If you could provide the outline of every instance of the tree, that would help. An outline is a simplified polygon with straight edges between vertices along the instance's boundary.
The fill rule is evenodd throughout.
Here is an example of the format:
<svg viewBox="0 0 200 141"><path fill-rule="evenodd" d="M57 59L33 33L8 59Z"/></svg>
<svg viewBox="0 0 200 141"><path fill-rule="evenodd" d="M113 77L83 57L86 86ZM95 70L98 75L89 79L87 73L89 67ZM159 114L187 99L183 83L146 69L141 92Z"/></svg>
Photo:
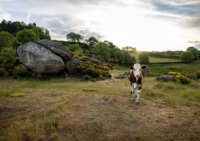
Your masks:
<svg viewBox="0 0 200 141"><path fill-rule="evenodd" d="M38 34L37 36L36 34L33 30L29 29L24 29L24 30L17 32L17 33L16 37L19 42L24 43L29 42L32 41L30 42L35 42L39 40Z"/></svg>
<svg viewBox="0 0 200 141"><path fill-rule="evenodd" d="M117 59L115 55L115 52L120 51L122 51L118 48L110 48L110 57L113 58Z"/></svg>
<svg viewBox="0 0 200 141"><path fill-rule="evenodd" d="M182 52L180 56L180 59L186 63L190 63L194 61L194 57L192 53L193 52L187 51L183 52Z"/></svg>
<svg viewBox="0 0 200 141"><path fill-rule="evenodd" d="M96 55L101 55L102 56L107 60L111 59L110 58L110 51L108 45L102 42L98 42L100 43L96 44L92 50L92 53Z"/></svg>
<svg viewBox="0 0 200 141"><path fill-rule="evenodd" d="M15 37L17 32L22 30L25 29L25 23L21 22L16 22L18 21L12 23L12 24L14 28L14 30L12 34L13 34Z"/></svg>
<svg viewBox="0 0 200 141"><path fill-rule="evenodd" d="M140 64L149 64L149 56L147 52L141 52L138 57L139 57L139 60Z"/></svg>
<svg viewBox="0 0 200 141"><path fill-rule="evenodd" d="M51 38L49 34L45 34L46 31L42 30L44 29L39 27L33 26L32 30L36 33L36 36L37 34L40 39L49 39L50 41Z"/></svg>
<svg viewBox="0 0 200 141"><path fill-rule="evenodd" d="M188 50L186 51L190 51L193 55L194 59L193 57L194 60L198 60L199 56L198 51L199 50L193 47L190 47L186 49Z"/></svg>
<svg viewBox="0 0 200 141"><path fill-rule="evenodd" d="M31 29L38 35L40 39L49 39L51 38L48 30L42 27L38 27L37 28L36 23L31 24L31 23L27 25L23 22L14 21L16 22L14 22L3 20L2 21L0 24L0 31L6 31L12 34L12 35L16 36L16 33L22 30L27 29Z"/></svg>
<svg viewBox="0 0 200 141"><path fill-rule="evenodd" d="M80 42L80 40L84 39L82 38L84 37L79 34L72 32L70 32L70 33L66 35L66 37L69 41L73 42L77 42L75 41Z"/></svg>
<svg viewBox="0 0 200 141"><path fill-rule="evenodd" d="M98 41L95 37L91 37L87 40L85 41L88 42L90 47L94 47L95 44L99 42Z"/></svg>
<svg viewBox="0 0 200 141"><path fill-rule="evenodd" d="M36 23L31 24L31 23L25 27L27 28L25 29L32 29L40 39L51 39L50 34L49 36L49 31L46 31L48 30L42 27L38 27L37 28Z"/></svg>
<svg viewBox="0 0 200 141"><path fill-rule="evenodd" d="M125 62L125 58L124 53L120 50L118 50L114 53L115 57L115 58L120 65L123 65Z"/></svg>
<svg viewBox="0 0 200 141"><path fill-rule="evenodd" d="M15 46L16 44L17 46L17 40L13 35L8 32L3 32L5 31L1 32L0 33L0 50L5 47L10 47L14 48Z"/></svg>
<svg viewBox="0 0 200 141"><path fill-rule="evenodd" d="M127 51L124 51L124 55L125 63L124 61L125 65L129 66L134 64L136 61L135 57L130 55Z"/></svg>
<svg viewBox="0 0 200 141"><path fill-rule="evenodd" d="M115 48L116 47L112 42L105 40L104 43L108 44L109 48Z"/></svg>

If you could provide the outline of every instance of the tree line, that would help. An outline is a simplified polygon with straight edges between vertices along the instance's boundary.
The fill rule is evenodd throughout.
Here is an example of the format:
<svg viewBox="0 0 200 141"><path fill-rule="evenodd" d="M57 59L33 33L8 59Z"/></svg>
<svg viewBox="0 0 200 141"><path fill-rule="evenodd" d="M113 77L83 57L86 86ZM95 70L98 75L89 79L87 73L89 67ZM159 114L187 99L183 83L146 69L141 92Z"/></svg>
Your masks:
<svg viewBox="0 0 200 141"><path fill-rule="evenodd" d="M127 51L124 51L120 49L115 45L111 42L106 40L104 41L100 41L96 38L92 36L87 39L85 39L84 43L87 46L81 47L80 41L83 40L84 37L77 33L71 32L65 36L67 39L71 44L68 43L69 49L74 52L75 52L78 50L80 54L85 53L89 53L91 54L103 56L105 59L107 61L115 63L119 63L121 65L133 65L136 61L135 57L130 55ZM80 53L80 50L84 50L82 51Z"/></svg>
<svg viewBox="0 0 200 141"><path fill-rule="evenodd" d="M154 52L148 52L149 56L151 56L161 58L166 58L179 59L183 61L185 63L191 63L195 61L198 61L200 58L200 52L197 48L193 47L189 47L185 50L187 51L170 51Z"/></svg>
<svg viewBox="0 0 200 141"><path fill-rule="evenodd" d="M1 56L0 58L0 62L2 62L4 58L15 56L16 58L16 48L21 44L28 42L37 42L38 40L45 39L51 39L49 30L43 27L38 27L35 23L25 24L24 22L14 21L15 22L10 21L2 20L0 24L0 52ZM66 44L70 49L73 52L81 54L88 53L96 55L99 55L104 57L106 61L109 61L121 64L122 65L131 65L136 62L136 61L135 57L130 55L127 51L123 51L118 48L111 42L104 40L106 41L98 41L98 39L94 37L91 37L82 42L82 41L84 37L78 33L70 32L70 33L66 35L67 42Z"/></svg>

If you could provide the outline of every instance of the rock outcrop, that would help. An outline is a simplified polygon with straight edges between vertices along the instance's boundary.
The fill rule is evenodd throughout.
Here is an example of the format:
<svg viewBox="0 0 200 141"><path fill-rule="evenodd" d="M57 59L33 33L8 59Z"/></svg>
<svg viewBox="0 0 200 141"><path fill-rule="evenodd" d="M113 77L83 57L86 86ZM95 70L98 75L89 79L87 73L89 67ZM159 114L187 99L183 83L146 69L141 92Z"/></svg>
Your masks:
<svg viewBox="0 0 200 141"><path fill-rule="evenodd" d="M18 47L17 52L22 62L25 66L33 71L33 72L47 74L54 74L59 72L64 69L65 65L65 64L61 57L53 53L49 50L42 46L38 44L30 42L23 44Z"/></svg>
<svg viewBox="0 0 200 141"><path fill-rule="evenodd" d="M37 43L49 50L55 54L59 56L64 60L67 61L71 60L72 56L71 58L71 54L67 47L63 45L58 44L55 42L50 40L44 39L37 42Z"/></svg>

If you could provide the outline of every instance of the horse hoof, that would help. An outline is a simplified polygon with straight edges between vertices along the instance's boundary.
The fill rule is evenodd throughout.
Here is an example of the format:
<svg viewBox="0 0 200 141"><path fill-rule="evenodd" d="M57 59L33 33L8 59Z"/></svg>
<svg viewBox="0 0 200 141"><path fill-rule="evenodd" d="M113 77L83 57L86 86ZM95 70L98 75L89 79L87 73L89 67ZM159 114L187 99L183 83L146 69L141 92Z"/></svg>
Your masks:
<svg viewBox="0 0 200 141"><path fill-rule="evenodd" d="M136 102L136 105L140 104L138 103L140 102Z"/></svg>

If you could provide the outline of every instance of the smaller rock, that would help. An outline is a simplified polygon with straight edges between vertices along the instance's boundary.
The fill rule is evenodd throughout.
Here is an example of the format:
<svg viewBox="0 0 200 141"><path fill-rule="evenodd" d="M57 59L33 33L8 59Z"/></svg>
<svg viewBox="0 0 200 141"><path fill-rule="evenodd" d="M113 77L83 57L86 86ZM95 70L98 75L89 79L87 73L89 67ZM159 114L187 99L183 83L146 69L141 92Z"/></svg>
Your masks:
<svg viewBox="0 0 200 141"><path fill-rule="evenodd" d="M174 79L174 75L164 75L157 77L157 80L166 81L164 82L173 81L176 79Z"/></svg>
<svg viewBox="0 0 200 141"><path fill-rule="evenodd" d="M72 57L72 59L73 60L67 61L65 66L66 68L69 72L70 73L72 74L76 73L76 68L77 66L82 64L82 61L74 57Z"/></svg>
<svg viewBox="0 0 200 141"><path fill-rule="evenodd" d="M102 56L98 56L98 60L102 61L100 62L105 62L105 58Z"/></svg>
<svg viewBox="0 0 200 141"><path fill-rule="evenodd" d="M102 62L105 62L105 58L102 56L100 56L92 55L92 58L94 58Z"/></svg>
<svg viewBox="0 0 200 141"><path fill-rule="evenodd" d="M145 65L141 65L142 68L142 66L146 66L146 67L143 72L143 76L149 76L150 74L150 68L149 67Z"/></svg>
<svg viewBox="0 0 200 141"><path fill-rule="evenodd" d="M197 80L198 78L198 76L196 75L187 75L186 77L189 79L193 80Z"/></svg>

